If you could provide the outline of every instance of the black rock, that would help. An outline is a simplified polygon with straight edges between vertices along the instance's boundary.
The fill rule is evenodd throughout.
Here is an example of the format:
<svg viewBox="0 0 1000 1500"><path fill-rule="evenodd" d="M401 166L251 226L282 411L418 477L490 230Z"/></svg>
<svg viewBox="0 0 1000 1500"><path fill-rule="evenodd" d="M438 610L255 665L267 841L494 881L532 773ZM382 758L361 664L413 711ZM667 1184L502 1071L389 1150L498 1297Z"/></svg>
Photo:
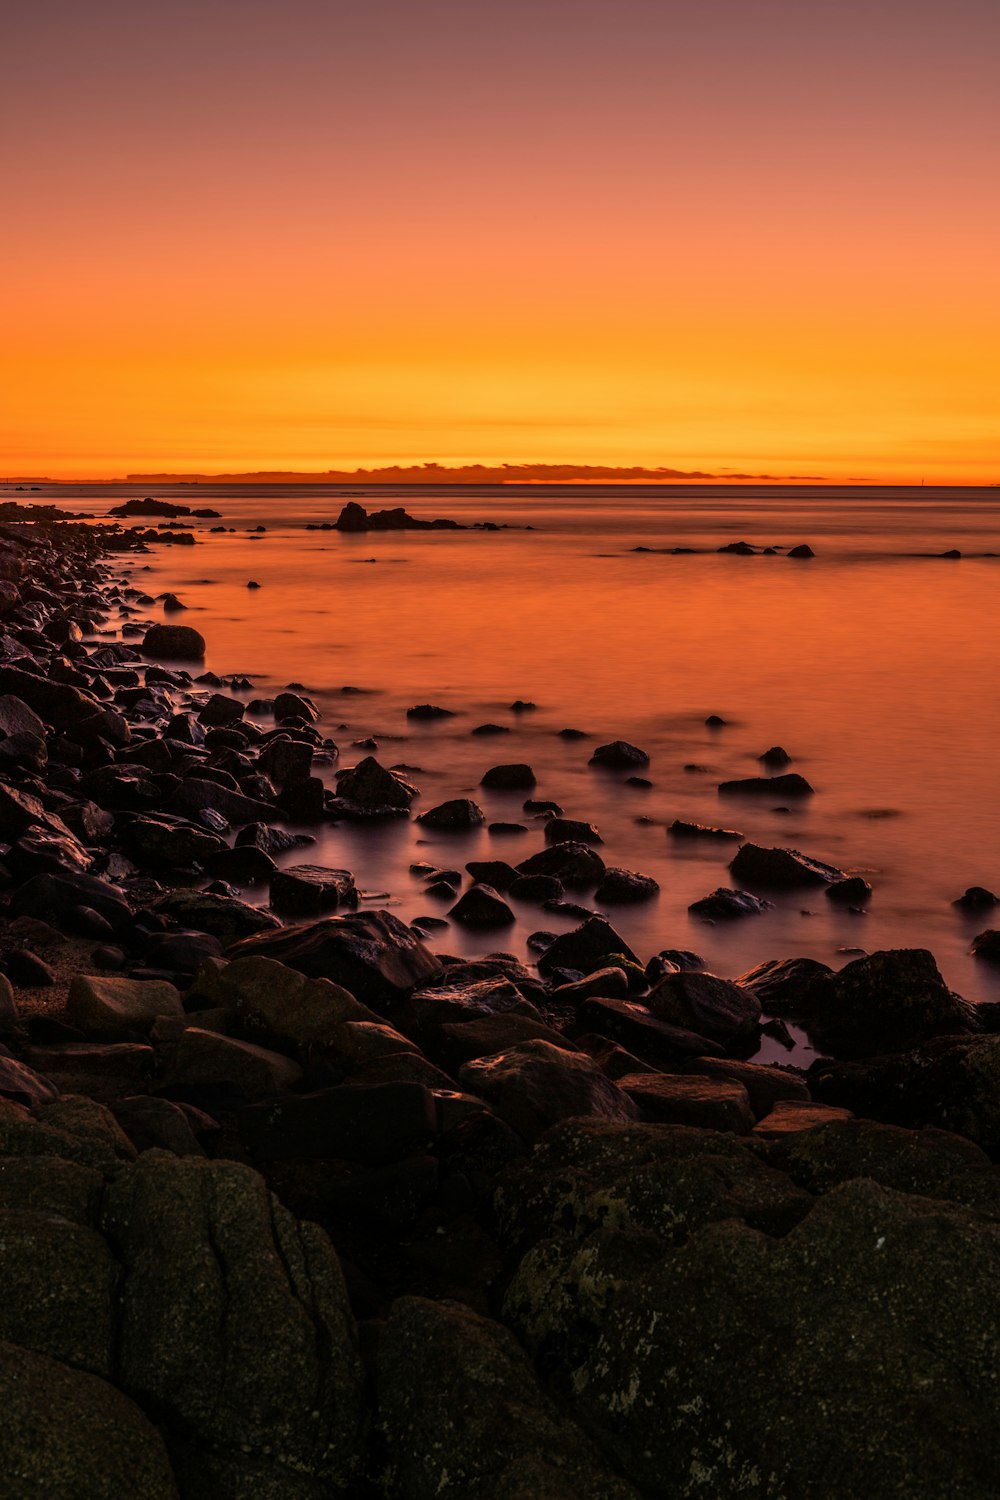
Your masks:
<svg viewBox="0 0 1000 1500"><path fill-rule="evenodd" d="M595 902L607 904L630 904L649 900L659 894L660 886L654 878L617 867L608 867L594 894Z"/></svg>
<svg viewBox="0 0 1000 1500"><path fill-rule="evenodd" d="M519 863L517 869L521 875L548 875L557 877L569 889L584 889L597 884L603 876L606 866L598 853L586 844L574 842L563 842L539 851Z"/></svg>
<svg viewBox="0 0 1000 1500"><path fill-rule="evenodd" d="M580 844L600 844L604 842L598 830L594 824L581 820L577 820L554 816L545 823L544 833L547 844L558 844L570 842Z"/></svg>
<svg viewBox="0 0 1000 1500"><path fill-rule="evenodd" d="M491 789L507 791L520 790L529 790L536 785L536 778L531 767L525 763L497 765L486 771L481 780L481 785Z"/></svg>
<svg viewBox="0 0 1000 1500"><path fill-rule="evenodd" d="M761 762L770 768L783 768L791 763L791 758L782 746L773 746L757 757Z"/></svg>
<svg viewBox="0 0 1000 1500"><path fill-rule="evenodd" d="M142 650L145 655L160 659L184 661L199 661L204 659L206 648L204 637L196 630L190 627L176 625L158 624L151 627L143 637Z"/></svg>
<svg viewBox="0 0 1000 1500"><path fill-rule="evenodd" d="M51 987L55 982L55 974L48 964L29 948L15 948L7 953L4 960L4 967L7 975L13 984L26 987Z"/></svg>
<svg viewBox="0 0 1000 1500"><path fill-rule="evenodd" d="M428 704L418 704L407 709L406 714L408 719L423 721L435 720L455 716L453 711L439 706Z"/></svg>
<svg viewBox="0 0 1000 1500"><path fill-rule="evenodd" d="M463 925L478 928L493 928L512 925L516 919L514 913L498 892L488 885L473 885L448 912L449 917Z"/></svg>
<svg viewBox="0 0 1000 1500"><path fill-rule="evenodd" d="M277 1102L249 1106L240 1112L239 1128L242 1141L254 1156L263 1160L336 1158L367 1163L393 1162L429 1145L437 1133L437 1110L433 1094L421 1084L405 1082L328 1088L308 1094L288 1095Z"/></svg>
<svg viewBox="0 0 1000 1500"><path fill-rule="evenodd" d="M794 889L845 881L843 871L806 856L793 849L764 847L747 842L740 848L729 866L732 875L742 884L772 889Z"/></svg>
<svg viewBox="0 0 1000 1500"><path fill-rule="evenodd" d="M590 763L600 765L614 769L632 769L650 764L648 754L632 744L621 740L598 746L592 754Z"/></svg>
<svg viewBox="0 0 1000 1500"><path fill-rule="evenodd" d="M416 821L422 825L440 832L462 833L485 824L486 820L482 809L471 799L451 799L428 810L417 817Z"/></svg>
<svg viewBox="0 0 1000 1500"><path fill-rule="evenodd" d="M667 828L667 834L675 838L688 839L700 838L721 840L738 841L745 836L738 830L723 828L675 819Z"/></svg>
<svg viewBox="0 0 1000 1500"><path fill-rule="evenodd" d="M610 965L615 959L623 957L636 965L639 961L632 949L605 918L592 915L574 930L559 935L540 958L538 964L539 972L546 974L557 968L573 969L585 974Z"/></svg>
<svg viewBox="0 0 1000 1500"><path fill-rule="evenodd" d="M519 875L509 887L509 894L513 898L541 904L550 900L562 898L564 891L563 883L556 877L549 875Z"/></svg>
<svg viewBox="0 0 1000 1500"><path fill-rule="evenodd" d="M744 891L719 887L708 896L690 904L688 909L693 915L710 920L731 920L761 913L772 908L773 903L765 899Z"/></svg>
<svg viewBox="0 0 1000 1500"><path fill-rule="evenodd" d="M997 905L1000 900L995 894L986 888L979 886L974 886L966 889L963 895L952 903L956 907L973 914L987 910Z"/></svg>
<svg viewBox="0 0 1000 1500"><path fill-rule="evenodd" d="M316 916L342 906L355 907L358 901L358 895L353 876L349 871L313 865L298 865L275 871L271 876L269 902L272 909L283 916L303 917Z"/></svg>
<svg viewBox="0 0 1000 1500"><path fill-rule="evenodd" d="M864 906L872 895L872 886L864 877L854 876L835 881L826 888L825 895L830 901L840 905L846 905L858 908Z"/></svg>
<svg viewBox="0 0 1000 1500"><path fill-rule="evenodd" d="M720 795L784 798L808 796L814 794L814 788L798 773L789 773L773 777L761 777L732 780L721 783L718 788Z"/></svg>

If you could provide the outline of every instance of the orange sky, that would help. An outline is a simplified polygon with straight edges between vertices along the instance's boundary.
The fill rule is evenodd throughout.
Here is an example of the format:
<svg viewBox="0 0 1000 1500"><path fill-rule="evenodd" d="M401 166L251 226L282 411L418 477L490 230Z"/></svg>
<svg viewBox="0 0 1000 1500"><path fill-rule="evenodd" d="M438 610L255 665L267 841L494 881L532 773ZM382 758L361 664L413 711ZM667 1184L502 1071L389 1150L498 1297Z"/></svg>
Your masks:
<svg viewBox="0 0 1000 1500"><path fill-rule="evenodd" d="M994 69L1000 52L1000 5L984 0L503 0L178 0L156 8L111 0L36 0L2 22L4 57L3 321L0 473L99 478L140 470L308 469L418 461L571 461L940 482L1000 481L1000 195L996 191L1000 120Z"/></svg>

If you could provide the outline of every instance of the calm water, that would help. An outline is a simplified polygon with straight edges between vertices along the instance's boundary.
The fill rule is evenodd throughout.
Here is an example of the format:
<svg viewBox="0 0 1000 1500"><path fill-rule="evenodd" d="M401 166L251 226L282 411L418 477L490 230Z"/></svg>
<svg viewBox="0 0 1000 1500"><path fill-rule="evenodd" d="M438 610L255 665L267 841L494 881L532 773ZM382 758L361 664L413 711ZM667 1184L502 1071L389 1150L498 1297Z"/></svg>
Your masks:
<svg viewBox="0 0 1000 1500"><path fill-rule="evenodd" d="M663 887L659 900L611 916L642 956L664 947L694 947L718 973L733 975L763 958L805 954L840 964L847 949L926 944L933 949L950 984L971 999L1000 997L1000 975L969 957L969 939L989 921L962 919L949 904L971 883L1000 888L1000 778L996 608L1000 555L1000 491L669 488L351 491L345 487L276 489L199 486L155 489L156 496L215 507L236 533L212 536L201 521L194 550L159 549L127 567L149 593L176 590L209 643L208 668L251 675L260 694L297 679L314 694L346 765L362 755L351 742L374 734L383 763L413 765L423 808L452 796L474 795L491 819L519 819L522 796L478 791L481 773L497 762L528 761L538 776L537 792L601 828L607 861L654 875ZM726 848L676 848L663 826L677 817L737 827L758 843L789 845L868 877L876 889L866 916L837 912L821 893L783 897L773 912L735 924L708 926L688 916L688 902L729 881ZM520 859L542 845L542 834L426 839L418 824L396 823L374 830L332 826L306 858L351 868L365 888L386 892L404 920L435 909L407 868L417 858L460 867L472 857ZM348 493L372 508L403 503L416 515L503 521L535 531L344 536L304 530L306 522L335 519ZM818 794L789 813L719 799L718 781L758 773L757 755L781 743ZM650 753L649 791L587 766L592 746L614 738L629 739ZM528 932L570 924L525 905L516 930L479 939L452 927L438 942L449 951L522 950ZM134 486L53 490L23 499L56 499L96 512L144 490ZM814 560L717 555L714 548L739 538L761 545L811 543ZM424 726L407 723L406 706L429 701L456 710L455 719ZM510 725L510 734L485 741L468 733L486 719ZM677 546L710 549L692 557L632 551ZM588 741L564 742L555 733L566 724L588 731ZM703 723L710 712L724 716L728 727L713 733ZM537 703L534 713L511 714L516 697ZM246 529L259 523L268 533L251 541ZM960 562L933 556L957 546Z"/></svg>

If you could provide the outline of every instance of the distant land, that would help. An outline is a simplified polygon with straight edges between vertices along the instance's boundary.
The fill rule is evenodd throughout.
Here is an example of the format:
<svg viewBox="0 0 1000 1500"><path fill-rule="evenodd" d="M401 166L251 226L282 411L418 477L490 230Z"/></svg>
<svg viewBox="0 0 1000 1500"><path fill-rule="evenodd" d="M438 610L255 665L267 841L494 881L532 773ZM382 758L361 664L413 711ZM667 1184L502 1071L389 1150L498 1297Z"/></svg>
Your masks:
<svg viewBox="0 0 1000 1500"><path fill-rule="evenodd" d="M824 476L716 473L659 467L529 463L493 465L473 464L450 467L433 462L405 466L395 465L375 468L333 469L321 472L265 471L234 473L129 473L124 482L147 483L292 483L315 484L345 483L358 484L490 484L712 481L719 483L745 481L776 483L829 483Z"/></svg>

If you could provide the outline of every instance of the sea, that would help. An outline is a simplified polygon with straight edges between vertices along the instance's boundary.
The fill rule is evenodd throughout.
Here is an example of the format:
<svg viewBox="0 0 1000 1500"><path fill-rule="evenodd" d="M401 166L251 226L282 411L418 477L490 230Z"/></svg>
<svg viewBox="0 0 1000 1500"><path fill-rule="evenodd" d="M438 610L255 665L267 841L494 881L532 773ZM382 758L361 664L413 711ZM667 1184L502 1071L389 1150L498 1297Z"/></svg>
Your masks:
<svg viewBox="0 0 1000 1500"><path fill-rule="evenodd" d="M467 861L494 857L516 863L544 845L542 823L521 808L526 794L483 790L482 774L496 763L527 762L538 779L532 797L557 801L567 816L597 824L606 862L656 877L658 898L605 913L643 959L665 948L695 950L713 972L734 978L764 959L807 955L837 966L865 950L930 947L949 985L970 1000L1000 999L1000 970L971 954L971 939L1000 916L967 917L953 903L970 884L1000 891L1000 716L997 615L1000 574L1000 489L738 486L428 486L132 484L0 489L0 498L55 503L101 517L122 500L147 496L220 511L220 520L194 521L196 547L156 547L114 567L151 596L174 591L209 644L205 668L225 677L245 673L259 698L296 681L313 697L345 768L370 753L357 742L374 738L383 764L404 766L421 793L415 812L454 797L474 797L491 822L522 823L523 833L431 834L414 821L320 826L313 848L283 858L351 869L370 900L406 920L448 912L428 899L413 862L462 869ZM689 913L690 903L733 880L727 867L736 846L669 837L674 818L734 828L759 845L790 847L869 880L874 892L862 911L843 910L812 890L776 896L770 912L711 925ZM515 900L516 926L477 934L453 923L429 940L440 950L465 956L500 950L530 959L529 934L567 930L573 920ZM371 510L402 506L416 518L495 523L500 529L349 534L308 528L334 522L349 499ZM762 774L761 754L780 745L816 792L804 800L723 798L720 782ZM595 747L622 738L648 753L647 787L589 764ZM427 702L453 711L449 718L415 723L406 709ZM490 721L510 731L487 739L470 731ZM780 1042L768 1042L763 1060L789 1060ZM718 550L740 540L756 548L752 556ZM804 560L786 554L802 543L816 554ZM808 1062L808 1043L796 1036L796 1058ZM320 770L332 788L336 767Z"/></svg>

